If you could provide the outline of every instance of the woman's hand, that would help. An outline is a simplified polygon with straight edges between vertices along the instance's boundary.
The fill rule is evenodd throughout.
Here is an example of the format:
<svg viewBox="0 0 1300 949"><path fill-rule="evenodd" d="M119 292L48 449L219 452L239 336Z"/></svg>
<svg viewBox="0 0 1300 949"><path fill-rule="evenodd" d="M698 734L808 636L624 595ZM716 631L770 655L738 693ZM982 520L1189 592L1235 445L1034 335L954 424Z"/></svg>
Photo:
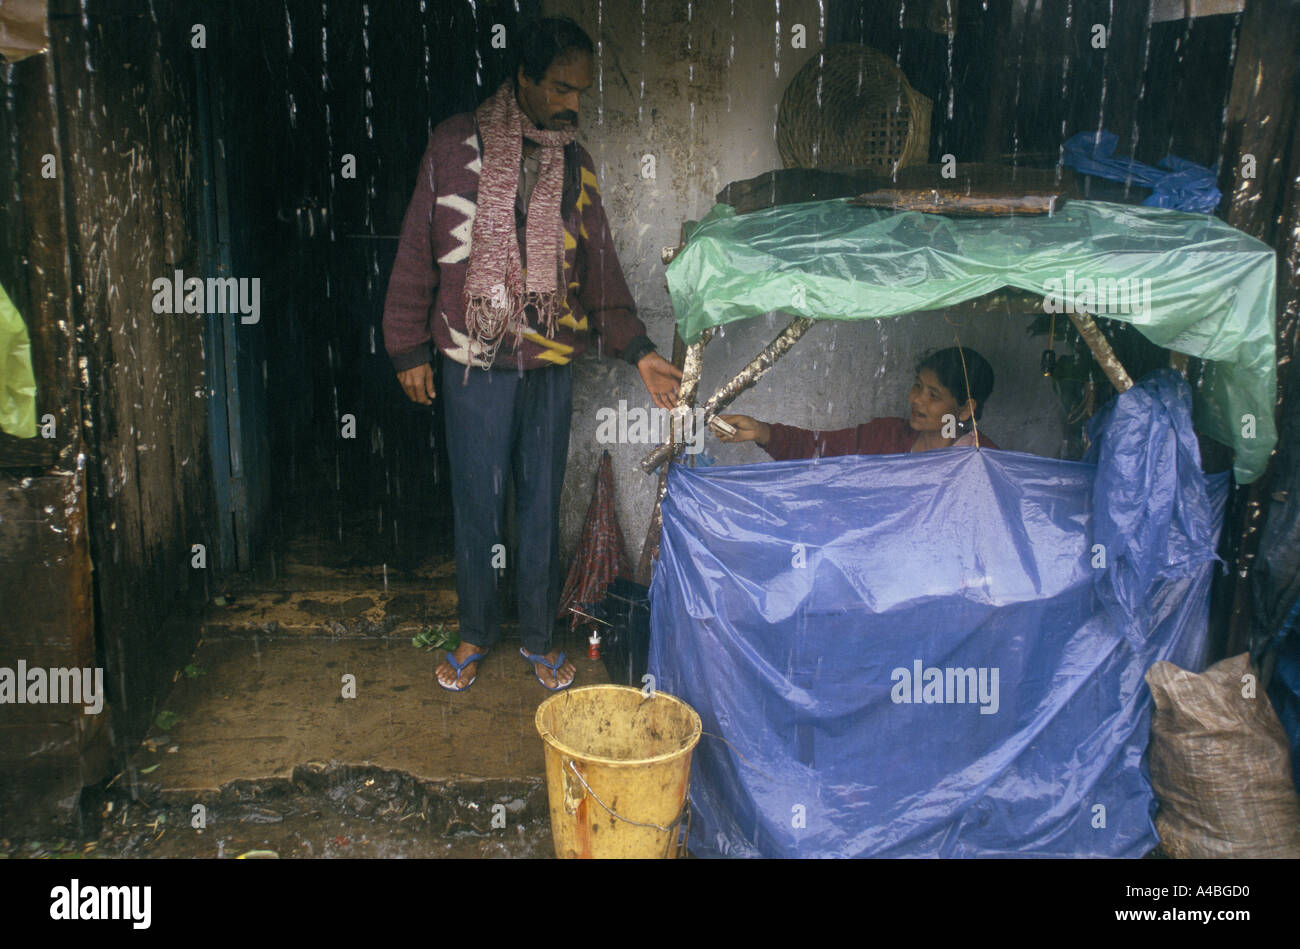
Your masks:
<svg viewBox="0 0 1300 949"><path fill-rule="evenodd" d="M768 424L745 415L733 414L717 416L722 420L728 423L738 430L733 436L714 431L716 436L721 442L730 443L753 441L760 446L765 446L768 442L771 432Z"/></svg>

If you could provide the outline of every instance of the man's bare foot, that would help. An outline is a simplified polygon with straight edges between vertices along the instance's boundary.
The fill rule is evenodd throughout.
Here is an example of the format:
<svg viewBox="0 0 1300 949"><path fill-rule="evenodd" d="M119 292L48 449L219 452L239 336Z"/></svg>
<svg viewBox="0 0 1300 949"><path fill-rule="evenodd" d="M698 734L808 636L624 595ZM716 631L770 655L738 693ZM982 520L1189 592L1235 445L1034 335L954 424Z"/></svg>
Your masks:
<svg viewBox="0 0 1300 949"><path fill-rule="evenodd" d="M574 681L576 670L572 663L566 660L557 670L558 674L552 672L551 668L539 662L530 663L545 687L549 689L554 689L558 687L566 687ZM545 655L546 662L554 664L561 654L561 650L554 649Z"/></svg>
<svg viewBox="0 0 1300 949"><path fill-rule="evenodd" d="M440 683L446 688L458 690L464 690L476 675L478 661L471 662L464 666L459 675L454 667L445 659L436 667L435 675ZM453 652L456 662L463 663L466 658L482 651L477 645L463 641Z"/></svg>

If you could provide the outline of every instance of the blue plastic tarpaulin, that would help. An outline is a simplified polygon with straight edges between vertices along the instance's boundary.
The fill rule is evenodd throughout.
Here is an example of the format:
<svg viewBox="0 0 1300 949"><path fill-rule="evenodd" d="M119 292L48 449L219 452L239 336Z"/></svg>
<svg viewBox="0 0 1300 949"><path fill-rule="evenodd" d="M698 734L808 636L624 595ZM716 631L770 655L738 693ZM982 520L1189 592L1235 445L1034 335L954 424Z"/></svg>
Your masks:
<svg viewBox="0 0 1300 949"><path fill-rule="evenodd" d="M660 558L651 587L652 631L650 666L658 688L682 697L700 713L705 733L695 753L690 794L694 808L691 848L700 856L1141 856L1155 846L1154 799L1143 766L1152 702L1142 675L1161 658L1198 671L1204 666L1209 588L1229 478L1202 474L1192 433L1189 390L1177 375L1164 370L1119 397L1095 423L1093 462L1070 462L984 448L692 469L674 465L664 503Z"/></svg>
<svg viewBox="0 0 1300 949"><path fill-rule="evenodd" d="M1063 146L1063 163L1082 173L1121 182L1130 182L1151 189L1152 193L1142 202L1144 206L1167 208L1194 213L1213 214L1221 200L1215 171L1174 155L1168 155L1155 167L1130 159L1114 158L1114 152L1119 140L1114 133L1102 130L1098 132L1081 132L1070 138Z"/></svg>

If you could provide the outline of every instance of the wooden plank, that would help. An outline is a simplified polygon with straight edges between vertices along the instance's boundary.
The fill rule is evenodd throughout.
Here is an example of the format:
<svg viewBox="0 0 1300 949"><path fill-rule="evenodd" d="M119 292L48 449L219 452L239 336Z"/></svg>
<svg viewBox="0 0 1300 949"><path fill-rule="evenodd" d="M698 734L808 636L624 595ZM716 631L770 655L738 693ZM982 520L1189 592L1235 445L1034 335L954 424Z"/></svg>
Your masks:
<svg viewBox="0 0 1300 949"><path fill-rule="evenodd" d="M1300 62L1295 54L1300 45L1300 4L1284 0L1250 0L1244 13L1226 118L1224 155L1218 183L1225 199L1221 207L1229 224L1271 245L1279 218L1279 204L1287 189L1285 163L1288 143L1296 120L1295 83ZM1254 168L1250 177L1246 177L1248 164ZM1246 155L1254 160L1247 164Z"/></svg>
<svg viewBox="0 0 1300 949"><path fill-rule="evenodd" d="M1279 0L1249 0L1243 18L1226 119L1224 155L1219 181L1229 224L1273 246L1281 245L1284 263L1287 252L1287 234L1278 230L1279 221L1296 222L1295 207L1300 198L1292 183L1300 167L1294 144L1300 117L1294 92L1299 64L1294 51L1300 47L1300 4ZM1228 539L1223 556L1232 566L1226 618L1217 609L1212 612L1213 623L1224 627L1213 631L1211 659L1243 652L1249 644L1252 613L1252 578L1273 469L1271 460L1264 474L1249 486L1239 488L1231 499L1224 532ZM1289 360L1294 337L1286 338L1293 321L1279 317L1278 359ZM1295 273L1283 267L1278 302L1295 294ZM1254 175L1246 178L1246 155L1253 159Z"/></svg>
<svg viewBox="0 0 1300 949"><path fill-rule="evenodd" d="M0 432L0 468L10 468L47 467L55 464L58 459L58 449L55 443L39 436L25 439L16 438L4 432Z"/></svg>
<svg viewBox="0 0 1300 949"><path fill-rule="evenodd" d="M0 665L13 669L21 658L29 667L93 669L97 666L92 607L92 574L86 525L84 471L76 470L22 478L0 474L0 602L8 607L0 612ZM99 780L106 772L110 749L110 709L106 702L100 715L85 715L83 707L62 704L4 705L4 727L0 732L0 769L10 780L0 781L0 819L19 820L26 829L52 823L65 827L75 823L77 795L83 783Z"/></svg>
<svg viewBox="0 0 1300 949"><path fill-rule="evenodd" d="M95 752L92 762L79 743L76 726L66 723L7 727L0 725L0 774L21 776L21 780L0 781L0 836L28 835L50 830L64 835L81 831L80 816L75 806L88 771L93 774L107 775L109 762L102 752ZM32 748L42 749L42 755L34 757L29 753Z"/></svg>
<svg viewBox="0 0 1300 949"><path fill-rule="evenodd" d="M43 53L10 67L14 105L12 138L22 143L16 167L5 164L9 155L0 158L0 179L19 200L5 203L5 213L13 230L6 236L13 241L0 268L6 288L28 328L35 381L37 425L47 413L55 416L55 438L22 440L0 437L0 467L47 467L59 461L70 466L79 444L80 406L75 357L75 330L71 312L73 290L69 275L65 194L66 170L59 145L60 117L51 96L56 82L51 55ZM55 178L44 175L46 154L55 156Z"/></svg>
<svg viewBox="0 0 1300 949"><path fill-rule="evenodd" d="M158 17L89 17L55 18L50 25L59 115L98 117L61 123L58 145L70 224L66 252L79 293L73 295L73 324L78 330L88 404L85 413L90 532L95 561L100 625L98 632L118 703L117 740L127 744L147 727L152 704L166 695L176 663L189 653L198 636L197 615L185 631L172 624L173 616L195 613L207 574L190 567L190 545L202 541L212 550L216 519L208 466L202 315L153 313L152 281L159 276L201 276L196 260L169 258L177 249L192 251L194 242L179 239L178 228L193 233L196 217L190 162L158 160L159 154L189 155L194 98L192 51L186 44L158 44L158 34L177 28L187 14L184 8L170 8ZM179 205L188 216L164 223ZM126 61L140 69L108 68Z"/></svg>
<svg viewBox="0 0 1300 949"><path fill-rule="evenodd" d="M0 605L0 665L14 667L18 659L43 668L93 668L97 662L94 642L92 576L86 521L86 484L75 458L81 450L81 384L76 363L76 324L73 316L74 284L70 274L67 198L68 168L60 139L66 109L59 106L55 58L45 53L8 68L13 124L3 138L21 143L16 167L0 163L0 180L16 201L6 202L5 285L28 328L37 393L37 422L46 414L54 415L55 438L21 439L0 435L0 464L43 470L26 476L0 473ZM80 708L50 704L41 706L5 706L5 728L0 730L0 770L9 780L0 781L0 817L27 831L51 825L66 829L77 824L76 804L81 786L105 775L110 747L109 712L87 717ZM55 156L55 177L44 176L46 154ZM6 269L17 265L20 276Z"/></svg>

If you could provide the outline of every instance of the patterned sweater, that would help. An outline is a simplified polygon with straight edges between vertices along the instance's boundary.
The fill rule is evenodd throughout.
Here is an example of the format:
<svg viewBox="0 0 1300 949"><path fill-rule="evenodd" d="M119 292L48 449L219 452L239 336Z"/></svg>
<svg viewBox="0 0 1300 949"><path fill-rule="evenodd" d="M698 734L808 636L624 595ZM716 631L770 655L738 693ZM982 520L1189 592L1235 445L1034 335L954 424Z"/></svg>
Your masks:
<svg viewBox="0 0 1300 949"><path fill-rule="evenodd" d="M431 342L450 359L462 364L485 365L479 349L471 353L466 324L463 288L467 276L481 162L481 146L473 112L451 116L434 129L422 161L414 194L404 217L398 250L388 286L383 317L384 345L397 372L431 361ZM602 205L590 154L575 142L565 148L565 182L562 206L565 252L564 277L569 289L553 340L538 331L536 309L530 306L522 346L515 348L513 333L508 333L497 352L493 367L529 369L567 363L585 351L593 328L605 353L634 362L652 349L622 273ZM525 254L523 199L518 200L516 213L521 255Z"/></svg>

